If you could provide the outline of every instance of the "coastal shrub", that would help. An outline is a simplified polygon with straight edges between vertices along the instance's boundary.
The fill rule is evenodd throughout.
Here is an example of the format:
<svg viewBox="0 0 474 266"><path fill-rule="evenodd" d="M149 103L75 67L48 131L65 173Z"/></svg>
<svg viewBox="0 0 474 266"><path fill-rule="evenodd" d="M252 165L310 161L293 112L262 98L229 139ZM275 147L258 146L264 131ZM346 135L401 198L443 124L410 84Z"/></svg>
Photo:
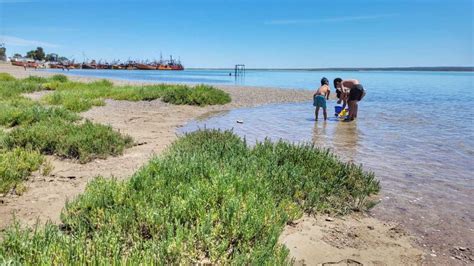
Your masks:
<svg viewBox="0 0 474 266"><path fill-rule="evenodd" d="M54 75L50 77L49 76L49 80L53 81L54 82L66 82L68 81L68 77L66 75L60 74L56 74Z"/></svg>
<svg viewBox="0 0 474 266"><path fill-rule="evenodd" d="M4 101L0 101L0 125L8 127L12 127L20 125L29 125L41 121L55 119L61 119L69 121L75 121L79 120L79 116L61 107L45 107L24 98L15 99Z"/></svg>
<svg viewBox="0 0 474 266"><path fill-rule="evenodd" d="M43 89L54 90L56 91L44 97L43 102L53 105L62 105L67 109L76 112L80 112L88 110L94 106L101 106L105 104L104 100L108 99L134 101L149 101L161 98L163 101L175 104L180 104L197 105L201 106L208 105L224 104L231 101L230 95L223 91L207 85L199 85L193 88L185 85L172 85L166 84L139 86L133 86L129 85L121 86L115 86L110 81L102 80L90 83L70 82L50 82L42 84Z"/></svg>
<svg viewBox="0 0 474 266"><path fill-rule="evenodd" d="M60 119L52 119L38 122L27 127L16 128L9 133L5 139L5 144L7 148L11 148L20 147L28 149L39 150L42 154L55 155L61 157L75 159L82 163L90 161L96 158L105 158L110 155L121 155L124 149L132 145L132 139L127 136L123 136L119 133L114 131L111 127L86 121L82 124L73 124L67 121Z"/></svg>
<svg viewBox="0 0 474 266"><path fill-rule="evenodd" d="M61 215L62 225L49 224L42 228L23 229L17 224L5 232L3 241L0 245L0 261L16 264L36 265L47 264L187 264L209 261L216 264L273 265L290 264L287 249L277 241L286 223L300 217L304 211L309 213L320 212L345 213L367 206L366 198L378 192L379 186L373 175L352 164L340 162L337 158L326 150L320 150L308 144L298 145L281 142L264 141L252 147L230 131L203 130L188 134L180 138L161 156L157 157L127 180L123 181L98 178L88 184L85 192L67 205Z"/></svg>
<svg viewBox="0 0 474 266"><path fill-rule="evenodd" d="M42 90L41 85L35 82L29 82L18 80L13 81L1 82L0 83L0 99L16 98L21 96L22 93L29 93L37 91Z"/></svg>
<svg viewBox="0 0 474 266"><path fill-rule="evenodd" d="M7 73L0 73L0 81L15 81L16 79L11 75Z"/></svg>
<svg viewBox="0 0 474 266"><path fill-rule="evenodd" d="M231 99L229 94L223 91L207 85L199 85L193 88L190 88L186 86L176 87L165 92L162 99L164 102L168 102L174 104L181 105L185 104L190 105L195 105L202 106L209 105L224 104L229 103Z"/></svg>
<svg viewBox="0 0 474 266"><path fill-rule="evenodd" d="M29 82L44 83L48 81L48 79L44 77L34 76L30 76L28 77L23 79L23 81Z"/></svg>
<svg viewBox="0 0 474 266"><path fill-rule="evenodd" d="M10 151L0 151L0 193L6 193L17 186L23 181L34 171L38 170L43 162L43 157L38 152L34 151L26 150L20 148L16 148Z"/></svg>

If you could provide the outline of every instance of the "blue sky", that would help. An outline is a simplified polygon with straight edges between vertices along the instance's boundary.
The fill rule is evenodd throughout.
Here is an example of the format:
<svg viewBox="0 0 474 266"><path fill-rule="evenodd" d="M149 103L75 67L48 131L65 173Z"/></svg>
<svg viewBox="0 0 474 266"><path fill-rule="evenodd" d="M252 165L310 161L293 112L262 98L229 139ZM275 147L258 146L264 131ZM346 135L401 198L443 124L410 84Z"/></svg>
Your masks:
<svg viewBox="0 0 474 266"><path fill-rule="evenodd" d="M48 52L53 52L82 61L84 57L98 59L158 59L160 54L179 56L186 67L231 67L237 63L243 63L250 67L277 68L420 66L473 66L473 0L346 0L319 1L275 0L203 0L199 1L183 0L150 1L140 0L113 1L109 0L0 0L0 41L6 44L8 56L17 52L22 54L40 45Z"/></svg>

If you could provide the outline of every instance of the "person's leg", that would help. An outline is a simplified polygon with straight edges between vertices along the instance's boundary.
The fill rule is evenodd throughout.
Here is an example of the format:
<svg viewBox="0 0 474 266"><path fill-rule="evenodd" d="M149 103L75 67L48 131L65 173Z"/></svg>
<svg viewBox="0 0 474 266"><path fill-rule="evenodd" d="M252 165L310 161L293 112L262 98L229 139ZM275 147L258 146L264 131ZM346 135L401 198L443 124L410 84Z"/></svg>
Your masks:
<svg viewBox="0 0 474 266"><path fill-rule="evenodd" d="M349 114L348 118L349 120L353 120L354 116L355 107L354 105L354 101L350 101L348 102L349 110Z"/></svg>
<svg viewBox="0 0 474 266"><path fill-rule="evenodd" d="M327 120L327 110L328 109L324 108L323 109L324 120Z"/></svg>
<svg viewBox="0 0 474 266"><path fill-rule="evenodd" d="M357 118L358 110L358 101L354 101L354 110L352 119L353 119Z"/></svg>
<svg viewBox="0 0 474 266"><path fill-rule="evenodd" d="M315 110L315 119L317 122L318 118L319 108L321 107L317 106Z"/></svg>
<svg viewBox="0 0 474 266"><path fill-rule="evenodd" d="M343 102L342 109L343 110L346 108L347 104L347 97L346 93L343 93L341 96L342 104Z"/></svg>

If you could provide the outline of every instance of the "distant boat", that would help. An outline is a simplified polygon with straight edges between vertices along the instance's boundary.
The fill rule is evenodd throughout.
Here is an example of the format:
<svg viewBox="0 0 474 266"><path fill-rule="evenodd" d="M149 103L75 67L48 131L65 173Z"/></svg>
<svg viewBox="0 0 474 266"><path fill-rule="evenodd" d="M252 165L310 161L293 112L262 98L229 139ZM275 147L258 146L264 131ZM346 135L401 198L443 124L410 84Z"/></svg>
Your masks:
<svg viewBox="0 0 474 266"><path fill-rule="evenodd" d="M20 60L16 59L11 61L11 64L15 66L29 67L33 68L37 68L39 65L38 63L31 59L22 59Z"/></svg>
<svg viewBox="0 0 474 266"><path fill-rule="evenodd" d="M157 68L157 66L156 65L144 64L136 64L135 67L140 70L156 70Z"/></svg>
<svg viewBox="0 0 474 266"><path fill-rule="evenodd" d="M180 64L171 64L173 65L168 64L164 65L160 64L159 66L158 64L157 70L184 70L184 67Z"/></svg>
<svg viewBox="0 0 474 266"><path fill-rule="evenodd" d="M65 67L61 64L59 63L49 63L49 68L54 69L60 69Z"/></svg>
<svg viewBox="0 0 474 266"><path fill-rule="evenodd" d="M177 62L176 60L174 60L172 56L170 56L170 60L163 60L160 55L160 60L158 66L157 65L157 70L184 70L184 68L179 59Z"/></svg>
<svg viewBox="0 0 474 266"><path fill-rule="evenodd" d="M82 69L96 69L96 66L94 65L83 63L82 65Z"/></svg>
<svg viewBox="0 0 474 266"><path fill-rule="evenodd" d="M15 60L12 60L11 63L12 65L17 66L24 66L24 62Z"/></svg>

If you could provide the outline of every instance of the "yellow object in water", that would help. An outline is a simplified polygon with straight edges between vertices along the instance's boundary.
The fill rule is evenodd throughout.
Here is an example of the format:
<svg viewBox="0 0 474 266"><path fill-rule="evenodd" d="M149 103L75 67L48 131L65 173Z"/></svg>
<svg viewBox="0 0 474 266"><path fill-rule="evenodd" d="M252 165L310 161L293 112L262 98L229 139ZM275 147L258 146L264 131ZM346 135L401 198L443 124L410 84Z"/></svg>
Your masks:
<svg viewBox="0 0 474 266"><path fill-rule="evenodd" d="M347 109L343 109L339 114L338 117L344 117L348 115L348 113Z"/></svg>

